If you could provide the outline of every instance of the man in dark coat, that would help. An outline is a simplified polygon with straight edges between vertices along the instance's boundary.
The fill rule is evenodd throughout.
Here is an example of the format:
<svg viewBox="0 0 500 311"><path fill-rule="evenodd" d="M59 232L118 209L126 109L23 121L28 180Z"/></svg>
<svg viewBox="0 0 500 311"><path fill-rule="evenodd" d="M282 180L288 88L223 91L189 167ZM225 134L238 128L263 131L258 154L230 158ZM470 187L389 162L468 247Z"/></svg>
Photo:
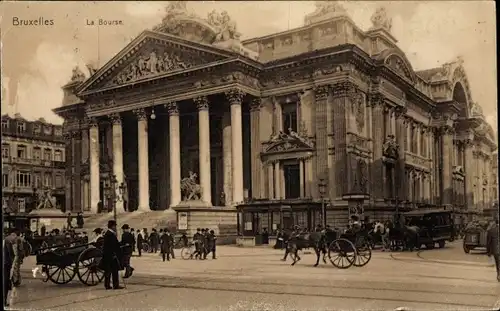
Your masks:
<svg viewBox="0 0 500 311"><path fill-rule="evenodd" d="M68 229L72 228L72 218L71 213L68 213L67 220L67 227Z"/></svg>
<svg viewBox="0 0 500 311"><path fill-rule="evenodd" d="M119 258L121 257L121 253L120 244L118 240L116 231L117 225L113 219L108 222L108 229L104 235L103 249L103 253L101 263L101 267L104 271L104 285L106 289L124 289L119 284ZM111 277L113 282L113 287L111 287Z"/></svg>
<svg viewBox="0 0 500 311"><path fill-rule="evenodd" d="M201 256L202 252L202 236L201 229L199 228L197 228L197 230L195 234L193 236L193 241L195 245L195 259L197 259Z"/></svg>
<svg viewBox="0 0 500 311"><path fill-rule="evenodd" d="M160 238L161 248L160 248L162 256L163 261L165 262L165 260L170 261L171 250L173 247L173 238L168 229L165 229L163 234Z"/></svg>
<svg viewBox="0 0 500 311"><path fill-rule="evenodd" d="M84 218L82 213L80 211L77 215L77 224L78 228L83 228L84 224Z"/></svg>
<svg viewBox="0 0 500 311"><path fill-rule="evenodd" d="M14 251L15 244L11 241L15 241L17 238L17 234L14 228L9 230L9 235L4 238L3 245L3 268L4 274L3 278L4 302L4 307L9 306L8 299L8 293L12 290L12 286L11 273L13 266L15 258L15 249Z"/></svg>
<svg viewBox="0 0 500 311"><path fill-rule="evenodd" d="M492 256L494 259L496 267L497 275L497 281L500 282L500 256L499 241L498 224L498 220L496 220L495 224L488 230L487 235L487 242L486 247L488 256Z"/></svg>
<svg viewBox="0 0 500 311"><path fill-rule="evenodd" d="M155 253L159 252L158 251L159 241L159 237L157 232L156 229L152 229L152 232L149 237L149 241L151 246L151 248L150 252Z"/></svg>
<svg viewBox="0 0 500 311"><path fill-rule="evenodd" d="M217 238L215 235L215 234L214 230L210 230L208 237L208 243L209 249L208 249L212 254L212 259L216 259L216 244Z"/></svg>
<svg viewBox="0 0 500 311"><path fill-rule="evenodd" d="M136 238L137 244L138 256L141 257L142 253L143 244L144 238L140 230L138 228Z"/></svg>
<svg viewBox="0 0 500 311"><path fill-rule="evenodd" d="M125 275L127 277L129 277L132 273L134 269L130 266L130 259L132 255L132 247L134 244L134 237L130 231L129 225L125 223L122 227L123 232L121 238L122 249L123 255L123 264L126 270Z"/></svg>

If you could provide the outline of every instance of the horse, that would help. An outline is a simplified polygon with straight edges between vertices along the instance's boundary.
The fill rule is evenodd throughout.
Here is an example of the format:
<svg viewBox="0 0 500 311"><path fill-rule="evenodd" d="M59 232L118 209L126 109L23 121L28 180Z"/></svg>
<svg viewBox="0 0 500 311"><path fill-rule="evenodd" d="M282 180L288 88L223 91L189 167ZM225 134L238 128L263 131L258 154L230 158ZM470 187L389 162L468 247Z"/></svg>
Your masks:
<svg viewBox="0 0 500 311"><path fill-rule="evenodd" d="M389 239L391 243L391 249L394 250L398 249L400 247L404 250L408 250L413 251L413 249L418 249L420 246L419 237L420 231L419 227L412 225L409 226L398 223L395 225L390 221L388 221L387 226L389 230Z"/></svg>
<svg viewBox="0 0 500 311"><path fill-rule="evenodd" d="M374 246L379 240L381 242L383 246L383 250L390 248L389 233L390 231L388 227L383 223L379 221L374 224L374 228L371 232L371 238L373 242Z"/></svg>
<svg viewBox="0 0 500 311"><path fill-rule="evenodd" d="M293 266L302 258L298 255L298 251L307 248L313 248L316 254L317 259L314 267L318 266L321 255L323 252L323 262L326 263L326 249L325 234L321 232L310 232L308 233L302 233L296 236L291 237L288 242L287 249L288 253L292 254L293 263L290 265Z"/></svg>

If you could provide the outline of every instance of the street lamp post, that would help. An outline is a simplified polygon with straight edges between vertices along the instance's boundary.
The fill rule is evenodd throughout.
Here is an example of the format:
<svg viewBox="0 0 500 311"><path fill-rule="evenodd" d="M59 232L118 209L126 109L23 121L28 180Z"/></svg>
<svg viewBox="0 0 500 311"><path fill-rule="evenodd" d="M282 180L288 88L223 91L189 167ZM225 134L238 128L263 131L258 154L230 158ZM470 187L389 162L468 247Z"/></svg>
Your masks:
<svg viewBox="0 0 500 311"><path fill-rule="evenodd" d="M116 175L112 174L114 175L110 175L107 181L103 190L104 190L105 197L107 198L108 202L111 201L113 210L113 218L116 223L117 220L117 216L116 203L122 201L122 196L125 189L125 186L123 182L118 185L118 182L116 178ZM117 194L117 189L119 194L118 196Z"/></svg>
<svg viewBox="0 0 500 311"><path fill-rule="evenodd" d="M325 197L327 184L325 178L320 178L319 181L318 185L318 189L320 196L321 200L322 220L323 224L323 228L326 228L326 223L327 225L326 218L325 201Z"/></svg>

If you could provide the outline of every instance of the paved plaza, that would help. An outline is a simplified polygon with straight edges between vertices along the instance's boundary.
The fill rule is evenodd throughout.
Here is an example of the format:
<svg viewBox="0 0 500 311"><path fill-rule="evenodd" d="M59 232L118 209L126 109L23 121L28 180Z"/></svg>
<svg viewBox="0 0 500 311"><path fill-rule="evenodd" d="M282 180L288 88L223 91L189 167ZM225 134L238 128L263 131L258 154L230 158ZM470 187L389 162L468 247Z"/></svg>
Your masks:
<svg viewBox="0 0 500 311"><path fill-rule="evenodd" d="M302 256L303 260L293 267L281 261L282 251L265 248L240 248L222 245L218 250L219 256L217 260L196 261L178 259L164 263L157 254L147 254L140 258L134 257L132 261L136 271L133 277L126 281L126 289L118 291L105 291L103 285L88 287L76 280L66 285L57 285L34 279L30 271L35 264L32 256L24 264L24 285L19 289L13 305L16 309L85 310L237 310L345 310L376 309L391 310L403 306L412 310L433 309L490 309L497 304L500 296L500 283L495 281L494 268L488 265L487 257L483 255L464 255L458 242L445 249L408 253L394 253L375 251L371 262L363 268L337 269L330 264L313 268L314 256L309 254Z"/></svg>

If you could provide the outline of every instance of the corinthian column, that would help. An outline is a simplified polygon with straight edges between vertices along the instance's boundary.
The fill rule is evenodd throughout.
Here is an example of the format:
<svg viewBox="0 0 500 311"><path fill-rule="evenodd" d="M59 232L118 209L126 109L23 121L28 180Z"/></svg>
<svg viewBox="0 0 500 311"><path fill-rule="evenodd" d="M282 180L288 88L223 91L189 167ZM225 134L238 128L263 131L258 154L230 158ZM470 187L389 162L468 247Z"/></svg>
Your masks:
<svg viewBox="0 0 500 311"><path fill-rule="evenodd" d="M231 108L231 128L232 132L231 136L232 156L232 186L233 194L232 198L234 203L239 203L243 202L243 194L244 190L243 179L243 148L242 117L242 109L241 105L244 94L241 90L234 89L226 92L226 96L228 97Z"/></svg>
<svg viewBox="0 0 500 311"><path fill-rule="evenodd" d="M181 174L180 145L180 126L179 113L177 103L173 102L166 105L169 115L169 131L170 173L170 206L177 206L181 201Z"/></svg>
<svg viewBox="0 0 500 311"><path fill-rule="evenodd" d="M472 211L474 208L474 165L475 163L473 153L473 135L471 138L464 141L464 157L465 185L465 198L466 206L468 211Z"/></svg>
<svg viewBox="0 0 500 311"><path fill-rule="evenodd" d="M259 124L260 116L259 118L261 103L261 98L255 98L252 102L250 107L251 115L250 119L251 133L251 164L252 176L251 180L252 182L251 189L252 189L251 193L253 198L261 198L260 188L261 176L263 169L261 160L260 155L260 128Z"/></svg>
<svg viewBox="0 0 500 311"><path fill-rule="evenodd" d="M384 173L383 164L383 146L385 138L384 135L384 97L380 94L373 94L370 99L370 103L372 107L373 111L373 158L372 183L373 195L375 199L383 199L384 195L384 186L383 177Z"/></svg>
<svg viewBox="0 0 500 311"><path fill-rule="evenodd" d="M202 193L202 201L210 205L212 204L211 195L211 178L210 137L209 114L209 104L206 97L203 96L193 99L198 109L199 129L198 127L199 135L199 157L200 185Z"/></svg>
<svg viewBox="0 0 500 311"><path fill-rule="evenodd" d="M144 109L138 109L133 111L136 115L138 120L138 163L139 185L139 202L138 211L150 211L149 200L149 175L148 142L147 116Z"/></svg>
<svg viewBox="0 0 500 311"><path fill-rule="evenodd" d="M90 160L90 193L91 191L90 200L90 207L91 213L98 213L97 207L100 200L100 182L99 159L99 130L97 121L94 117L90 119L89 138Z"/></svg>
<svg viewBox="0 0 500 311"><path fill-rule="evenodd" d="M396 193L397 197L401 200L405 200L407 192L406 188L407 186L405 175L405 150L407 129L406 128L406 116L405 118L406 111L406 107L399 107L395 110L396 122L396 141L398 145L398 151L399 157L396 164Z"/></svg>
<svg viewBox="0 0 500 311"><path fill-rule="evenodd" d="M120 116L118 113L114 113L109 116L112 122L112 137L113 159L113 173L116 177L117 183L118 186L124 183L123 160L122 125L122 121ZM116 204L116 208L117 212L124 212L124 204L123 200L117 200ZM116 193L116 197L120 197L120 192L117 186Z"/></svg>
<svg viewBox="0 0 500 311"><path fill-rule="evenodd" d="M223 131L222 129L223 135L223 189L225 196L225 206L231 206L233 201L232 200L232 156L231 130L232 132L231 123L231 116L230 111L225 111L223 117L222 122Z"/></svg>
<svg viewBox="0 0 500 311"><path fill-rule="evenodd" d="M451 205L453 196L452 195L453 190L452 185L452 177L453 143L453 128L450 126L444 126L442 129L443 150L442 155L442 161L443 165L442 170L443 194L443 205Z"/></svg>

